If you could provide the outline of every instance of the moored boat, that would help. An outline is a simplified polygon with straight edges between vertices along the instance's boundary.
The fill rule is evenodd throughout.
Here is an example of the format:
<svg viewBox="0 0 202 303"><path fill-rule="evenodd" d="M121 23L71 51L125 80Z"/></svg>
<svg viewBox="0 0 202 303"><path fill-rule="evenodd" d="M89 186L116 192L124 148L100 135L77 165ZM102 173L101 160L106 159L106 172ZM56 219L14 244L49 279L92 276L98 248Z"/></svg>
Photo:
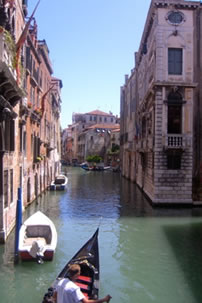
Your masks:
<svg viewBox="0 0 202 303"><path fill-rule="evenodd" d="M55 180L51 182L50 189L51 190L64 190L66 188L68 181L68 180L67 176L63 175L58 175L55 179Z"/></svg>
<svg viewBox="0 0 202 303"><path fill-rule="evenodd" d="M80 166L81 168L87 171L102 171L109 170L112 168L109 166L97 165L93 165L91 166L86 163L82 163Z"/></svg>
<svg viewBox="0 0 202 303"><path fill-rule="evenodd" d="M81 248L65 266L59 274L53 284L48 290L48 291L44 296L42 303L53 303L54 301L53 296L54 290L59 282L63 278L68 278L68 269L71 264L79 264L81 268L81 273L76 282L75 282L81 289L81 290L86 297L90 299L97 299L99 292L99 256L98 237L99 227L94 234Z"/></svg>
<svg viewBox="0 0 202 303"><path fill-rule="evenodd" d="M57 232L54 224L46 215L39 211L37 211L25 221L22 225L20 229L19 236L19 249L18 249L21 260L37 260L40 264L44 260L52 260L54 255L57 244Z"/></svg>

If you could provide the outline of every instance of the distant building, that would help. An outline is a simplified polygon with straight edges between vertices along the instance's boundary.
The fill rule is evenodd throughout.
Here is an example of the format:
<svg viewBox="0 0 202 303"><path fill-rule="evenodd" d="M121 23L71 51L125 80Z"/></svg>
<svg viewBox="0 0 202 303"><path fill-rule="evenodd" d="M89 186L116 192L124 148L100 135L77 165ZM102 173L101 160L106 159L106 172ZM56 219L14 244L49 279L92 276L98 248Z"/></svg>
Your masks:
<svg viewBox="0 0 202 303"><path fill-rule="evenodd" d="M70 124L67 128L62 131L61 141L62 139L62 159L65 164L72 164L73 155L73 151L72 142L73 141L72 136L72 128Z"/></svg>
<svg viewBox="0 0 202 303"><path fill-rule="evenodd" d="M81 132L80 133L78 137L78 159L79 163L81 163L85 161L88 156L93 155L98 155L102 157L103 161L106 165L107 159L107 154L111 147L111 133L114 129L118 129L119 131L120 127L119 124L109 124L105 123L107 124L97 124L90 126Z"/></svg>
<svg viewBox="0 0 202 303"><path fill-rule="evenodd" d="M104 158L108 147L109 147L109 143L107 143L110 139L109 132L110 134L112 129L119 127L119 125L117 126L118 117L111 113L106 113L99 110L93 110L95 111L88 112L84 114L78 113L73 113L72 117L71 134L71 144L72 142L71 151L71 157L70 154L70 150L65 143L65 147L69 150L63 151L65 159L71 158L74 164L82 163L86 158L89 154L96 153L101 154ZM64 147L64 142L64 138L62 144ZM67 145L70 146L70 144Z"/></svg>
<svg viewBox="0 0 202 303"><path fill-rule="evenodd" d="M83 114L74 113L72 117L72 121L73 123L82 122L86 125L93 124L102 123L113 124L117 123L117 117L115 116L110 112L111 113L106 113L99 110L96 110Z"/></svg>
<svg viewBox="0 0 202 303"><path fill-rule="evenodd" d="M111 132L111 138L110 149L109 147L106 157L107 155L107 158L106 163L112 167L115 170L119 171L120 169L120 126L119 124L119 128L113 129Z"/></svg>

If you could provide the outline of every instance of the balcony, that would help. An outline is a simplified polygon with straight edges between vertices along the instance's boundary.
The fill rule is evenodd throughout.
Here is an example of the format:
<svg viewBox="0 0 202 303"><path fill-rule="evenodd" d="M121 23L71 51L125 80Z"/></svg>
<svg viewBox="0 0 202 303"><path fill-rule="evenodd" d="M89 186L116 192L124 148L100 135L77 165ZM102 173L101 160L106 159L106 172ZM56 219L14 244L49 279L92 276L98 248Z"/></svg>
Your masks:
<svg viewBox="0 0 202 303"><path fill-rule="evenodd" d="M24 94L23 90L19 87L20 82L21 84L21 79L19 79L19 83L17 83L16 60L16 53L15 44L13 39L9 32L7 31L2 27L0 27L0 75L1 89L1 93L4 98L7 102L8 103L7 107L9 107L9 104L13 107L15 106L20 99Z"/></svg>
<svg viewBox="0 0 202 303"><path fill-rule="evenodd" d="M186 148L187 147L187 143L186 136L182 134L167 134L164 138L164 149L168 150L169 149L180 149L182 150Z"/></svg>
<svg viewBox="0 0 202 303"><path fill-rule="evenodd" d="M2 66L6 66L9 71L15 80L17 79L17 75L15 67L15 54L16 56L15 49L15 45L13 40L9 32L7 32L4 28L0 27L0 65Z"/></svg>

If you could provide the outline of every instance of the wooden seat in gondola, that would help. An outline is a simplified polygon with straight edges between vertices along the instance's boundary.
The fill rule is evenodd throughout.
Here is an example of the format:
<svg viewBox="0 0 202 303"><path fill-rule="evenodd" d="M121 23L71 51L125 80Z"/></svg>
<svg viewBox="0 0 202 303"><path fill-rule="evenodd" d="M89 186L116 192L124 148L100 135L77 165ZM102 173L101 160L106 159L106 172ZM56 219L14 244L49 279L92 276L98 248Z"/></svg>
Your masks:
<svg viewBox="0 0 202 303"><path fill-rule="evenodd" d="M82 274L82 276L80 275L77 279L78 282L85 283L89 284L92 283L92 278L87 276L83 276Z"/></svg>
<svg viewBox="0 0 202 303"><path fill-rule="evenodd" d="M86 292L90 291L90 287L86 284L81 283L77 282L74 283L79 286L81 289L81 291L88 291Z"/></svg>
<svg viewBox="0 0 202 303"><path fill-rule="evenodd" d="M88 299L89 299L88 293L87 293L83 291L84 292L82 292L84 296Z"/></svg>

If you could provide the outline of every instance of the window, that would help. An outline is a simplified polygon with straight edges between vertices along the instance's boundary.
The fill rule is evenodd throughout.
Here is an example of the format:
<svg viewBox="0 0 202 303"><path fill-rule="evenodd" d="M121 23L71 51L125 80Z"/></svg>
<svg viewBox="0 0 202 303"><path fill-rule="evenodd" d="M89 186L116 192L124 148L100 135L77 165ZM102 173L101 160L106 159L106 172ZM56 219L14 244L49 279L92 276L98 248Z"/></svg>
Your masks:
<svg viewBox="0 0 202 303"><path fill-rule="evenodd" d="M90 121L92 121L92 116L90 116Z"/></svg>
<svg viewBox="0 0 202 303"><path fill-rule="evenodd" d="M180 169L181 167L181 155L179 154L168 154L167 157L167 168L170 169L177 170L175 169Z"/></svg>
<svg viewBox="0 0 202 303"><path fill-rule="evenodd" d="M167 17L168 21L172 24L177 25L183 22L184 20L185 22L184 14L178 11L172 11L170 12L169 12Z"/></svg>
<svg viewBox="0 0 202 303"><path fill-rule="evenodd" d="M143 138L146 137L146 120L144 116L142 119L142 136Z"/></svg>
<svg viewBox="0 0 202 303"><path fill-rule="evenodd" d="M171 92L168 96L168 128L167 130L168 134L181 134L182 132L182 96L177 92Z"/></svg>
<svg viewBox="0 0 202 303"><path fill-rule="evenodd" d="M21 123L20 128L20 152L22 152L23 146L23 127Z"/></svg>
<svg viewBox="0 0 202 303"><path fill-rule="evenodd" d="M12 204L13 200L13 169L11 169L10 172L10 201Z"/></svg>
<svg viewBox="0 0 202 303"><path fill-rule="evenodd" d="M181 48L169 48L168 51L168 74L171 75L182 75L182 57L183 53Z"/></svg>
<svg viewBox="0 0 202 303"><path fill-rule="evenodd" d="M5 170L4 173L4 208L7 208L8 206L8 170Z"/></svg>
<svg viewBox="0 0 202 303"><path fill-rule="evenodd" d="M168 134L180 134L181 132L181 122L182 106L180 105L169 105L168 108Z"/></svg>
<svg viewBox="0 0 202 303"><path fill-rule="evenodd" d="M23 151L25 155L26 153L26 131L24 131L23 134Z"/></svg>
<svg viewBox="0 0 202 303"><path fill-rule="evenodd" d="M5 138L5 150L8 151L14 151L15 149L15 121L13 120L7 119L5 122L6 135Z"/></svg>
<svg viewBox="0 0 202 303"><path fill-rule="evenodd" d="M94 121L96 121L97 117L95 115L94 117Z"/></svg>

